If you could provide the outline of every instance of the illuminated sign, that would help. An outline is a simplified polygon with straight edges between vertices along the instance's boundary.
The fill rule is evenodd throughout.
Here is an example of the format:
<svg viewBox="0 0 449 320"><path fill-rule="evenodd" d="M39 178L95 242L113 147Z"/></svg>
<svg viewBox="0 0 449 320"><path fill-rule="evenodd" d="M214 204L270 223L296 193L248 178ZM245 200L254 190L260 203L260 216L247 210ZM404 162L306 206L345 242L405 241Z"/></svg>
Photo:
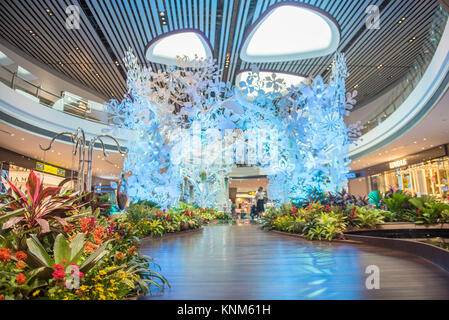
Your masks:
<svg viewBox="0 0 449 320"><path fill-rule="evenodd" d="M389 168L391 169L398 168L404 166L408 165L407 164L407 160L406 159L402 159L397 161L391 162L389 164Z"/></svg>
<svg viewBox="0 0 449 320"><path fill-rule="evenodd" d="M64 177L66 176L66 171L50 165L38 162L36 164L36 169L43 172L47 173Z"/></svg>
<svg viewBox="0 0 449 320"><path fill-rule="evenodd" d="M357 174L355 173L349 173L346 175L348 179L355 179L357 176Z"/></svg>

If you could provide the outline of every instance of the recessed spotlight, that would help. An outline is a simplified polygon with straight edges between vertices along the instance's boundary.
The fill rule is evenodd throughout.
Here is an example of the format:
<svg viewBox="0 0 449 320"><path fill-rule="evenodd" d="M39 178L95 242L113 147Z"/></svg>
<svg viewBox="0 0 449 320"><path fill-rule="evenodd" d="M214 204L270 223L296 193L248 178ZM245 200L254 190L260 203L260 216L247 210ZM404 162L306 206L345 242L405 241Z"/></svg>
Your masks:
<svg viewBox="0 0 449 320"><path fill-rule="evenodd" d="M381 64L377 66L377 69L380 69L384 66Z"/></svg>

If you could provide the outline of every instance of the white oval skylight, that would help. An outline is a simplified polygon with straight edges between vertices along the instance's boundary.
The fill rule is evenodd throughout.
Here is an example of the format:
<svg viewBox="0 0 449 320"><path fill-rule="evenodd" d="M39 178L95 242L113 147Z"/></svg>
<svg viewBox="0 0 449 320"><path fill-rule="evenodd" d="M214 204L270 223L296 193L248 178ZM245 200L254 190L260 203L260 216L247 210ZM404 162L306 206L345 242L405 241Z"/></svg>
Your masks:
<svg viewBox="0 0 449 320"><path fill-rule="evenodd" d="M340 35L339 28L334 20L324 12L316 8L302 4L289 4L287 5L276 5L258 20L245 39L241 52L241 60L249 62L278 62L312 58L327 55L335 52L338 47L340 40Z"/></svg>
<svg viewBox="0 0 449 320"><path fill-rule="evenodd" d="M288 73L268 71L259 71L259 79L263 82L263 86L262 90L268 93L272 92L277 91L284 95L287 93L287 88L292 86L300 87L303 82L307 79L306 77L294 74ZM242 93L250 99L256 96L256 92L249 90L246 86L241 86L242 81L246 83L248 78L252 71L239 71L236 76L236 85ZM277 81L275 80L280 80L277 84L281 87L276 89L273 84ZM253 80L252 86L256 85L255 84L256 80ZM267 84L270 82L272 83L268 88Z"/></svg>
<svg viewBox="0 0 449 320"><path fill-rule="evenodd" d="M201 59L207 59L212 58L212 50L210 44L203 34L196 31L188 30L190 31L176 31L162 35L152 40L149 45L146 54L146 59L152 62L170 65L176 64L178 60L177 57L182 57L187 56L189 60L193 60L196 56Z"/></svg>

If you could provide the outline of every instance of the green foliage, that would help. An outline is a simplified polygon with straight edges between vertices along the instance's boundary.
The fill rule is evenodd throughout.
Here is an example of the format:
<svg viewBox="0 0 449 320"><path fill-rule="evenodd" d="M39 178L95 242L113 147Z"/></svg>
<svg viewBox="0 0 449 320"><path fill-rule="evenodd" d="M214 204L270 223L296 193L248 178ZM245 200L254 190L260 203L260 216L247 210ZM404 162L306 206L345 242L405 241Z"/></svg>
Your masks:
<svg viewBox="0 0 449 320"><path fill-rule="evenodd" d="M380 224L384 223L386 214L386 212L382 210L374 208L350 206L346 212L349 212L348 219L351 226L359 228L376 228Z"/></svg>
<svg viewBox="0 0 449 320"><path fill-rule="evenodd" d="M103 243L99 248L86 258L83 257L84 247L85 249L84 236L81 232L74 237L74 238L70 244L69 243L62 234L58 234L54 243L53 252L53 256L47 252L43 244L38 239L36 236L32 235L27 239L27 243L29 252L34 259L33 260L38 263L39 267L45 267L51 269L55 265L61 265L65 267L69 266L71 264L79 265L79 270L83 272L87 272L109 253L106 249L108 242Z"/></svg>
<svg viewBox="0 0 449 320"><path fill-rule="evenodd" d="M154 220L150 222L148 227L149 229L149 234L154 237L157 236L162 236L164 233L164 227L161 222L160 220Z"/></svg>
<svg viewBox="0 0 449 320"><path fill-rule="evenodd" d="M388 210L394 214L391 216L392 221L414 221L413 208L409 201L412 197L400 191L393 193L387 197L384 198L384 202Z"/></svg>
<svg viewBox="0 0 449 320"><path fill-rule="evenodd" d="M423 196L409 199L409 201L417 210L415 218L415 224L434 224L441 223L441 224L449 222L449 205L444 203L437 202L435 197L427 196Z"/></svg>
<svg viewBox="0 0 449 320"><path fill-rule="evenodd" d="M267 208L263 221L263 227L267 229L271 229L288 232L303 234L308 240L326 240L330 241L335 238L342 236L346 226L345 217L341 211L337 208L326 207L317 202L305 208L296 209L290 205L284 205L278 210L274 208Z"/></svg>

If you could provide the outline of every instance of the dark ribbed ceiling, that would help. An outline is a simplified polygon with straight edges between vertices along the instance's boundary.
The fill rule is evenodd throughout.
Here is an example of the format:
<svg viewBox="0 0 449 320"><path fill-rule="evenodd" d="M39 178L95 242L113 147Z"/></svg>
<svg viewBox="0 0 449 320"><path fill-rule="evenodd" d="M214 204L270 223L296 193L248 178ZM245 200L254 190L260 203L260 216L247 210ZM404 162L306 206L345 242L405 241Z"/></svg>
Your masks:
<svg viewBox="0 0 449 320"><path fill-rule="evenodd" d="M239 54L244 36L250 26L272 5L282 1L256 0L233 1L201 0L182 1L168 0L61 0L57 1L43 0L0 0L0 36L15 46L53 68L109 97L121 97L126 92L125 72L120 65L126 51L130 46L137 55L141 63L157 68L161 67L145 61L145 48L153 38L170 31L187 28L200 29L210 41L225 81L234 81L237 70L250 68L250 64L240 61ZM346 54L350 77L347 84L349 88L357 84L359 106L402 77L410 68L420 52L432 21L432 17L438 5L438 0L341 0L331 1L307 0L302 2L322 9L335 18L341 28L341 41L339 49ZM314 77L321 74L326 77L327 69L332 60L331 56L291 62L258 64L261 69L293 72ZM81 30L65 29L66 7L73 4L81 7ZM366 16L365 9L372 4L379 6L381 15L381 29L368 30L365 26ZM163 25L159 15L161 11L165 12L168 22ZM224 68L227 55L230 61L229 68ZM397 23L402 17L406 18L402 24ZM293 36L300 30L291 30ZM408 41L413 37L417 39L412 42ZM376 69L382 63L383 69Z"/></svg>

